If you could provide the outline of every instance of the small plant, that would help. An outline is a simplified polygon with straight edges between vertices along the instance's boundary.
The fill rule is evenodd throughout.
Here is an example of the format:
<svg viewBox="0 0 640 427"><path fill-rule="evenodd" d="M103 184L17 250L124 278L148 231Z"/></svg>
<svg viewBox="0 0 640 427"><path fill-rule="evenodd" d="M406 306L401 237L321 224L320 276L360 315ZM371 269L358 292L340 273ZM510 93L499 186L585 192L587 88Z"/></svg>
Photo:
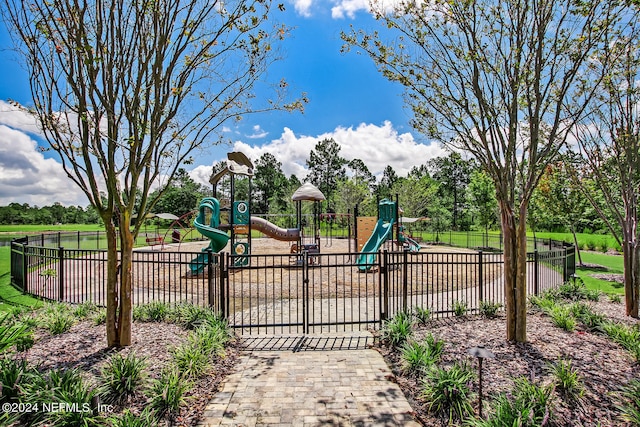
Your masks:
<svg viewBox="0 0 640 427"><path fill-rule="evenodd" d="M413 313L415 318L422 324L426 324L429 320L431 317L431 313L430 309L421 307L422 306L415 306L413 309Z"/></svg>
<svg viewBox="0 0 640 427"><path fill-rule="evenodd" d="M17 359L4 358L0 358L0 384L2 384L2 391L0 394L0 403L18 402L19 398L21 384L29 381L31 376L38 373L30 367L25 359L15 360Z"/></svg>
<svg viewBox="0 0 640 427"><path fill-rule="evenodd" d="M498 311L502 306L502 304L489 301L485 300L480 300L480 311L481 315L487 318L492 318L496 317Z"/></svg>
<svg viewBox="0 0 640 427"><path fill-rule="evenodd" d="M455 420L462 420L474 412L471 403L472 396L470 388L470 384L474 377L474 372L466 365L457 362L447 370L446 369L434 366L426 372L422 385L422 396L428 404L428 408L430 412L448 418L450 424Z"/></svg>
<svg viewBox="0 0 640 427"><path fill-rule="evenodd" d="M636 361L640 361L640 330L637 325L635 326L628 326L614 322L608 321L610 322L603 322L601 328L613 341L619 344L633 355Z"/></svg>
<svg viewBox="0 0 640 427"><path fill-rule="evenodd" d="M533 427L553 425L550 421L552 417L552 386L545 387L535 384L524 378L517 378L515 382L514 390L510 395L506 394L501 394L496 397L492 405L494 409L493 413L485 419L476 419L470 420L467 424L474 427L501 427L508 426Z"/></svg>
<svg viewBox="0 0 640 427"><path fill-rule="evenodd" d="M428 334L423 342L408 341L402 346L401 353L401 357L403 365L403 370L410 375L420 375L433 365L438 362L442 354L444 346L444 342L433 337L433 334Z"/></svg>
<svg viewBox="0 0 640 427"><path fill-rule="evenodd" d="M138 321L145 322L160 322L164 321L168 318L170 311L170 307L166 303L158 301L154 301L147 304L142 305L134 307L133 312L133 318Z"/></svg>
<svg viewBox="0 0 640 427"><path fill-rule="evenodd" d="M60 311L53 314L48 318L47 328L52 335L58 335L66 332L71 329L75 322L75 319L71 313L67 312Z"/></svg>
<svg viewBox="0 0 640 427"><path fill-rule="evenodd" d="M619 395L620 402L617 406L620 411L621 417L624 421L636 426L640 424L640 380L636 379L632 379L628 384L621 388Z"/></svg>
<svg viewBox="0 0 640 427"><path fill-rule="evenodd" d="M19 322L15 324L9 314L5 314L0 316L0 354L1 354L7 351L15 345L19 345L31 334L29 326Z"/></svg>
<svg viewBox="0 0 640 427"><path fill-rule="evenodd" d="M211 365L211 358L206 348L204 348L201 341L190 336L189 340L176 348L172 349L173 361L178 371L186 378L195 378L207 372Z"/></svg>
<svg viewBox="0 0 640 427"><path fill-rule="evenodd" d="M412 316L404 311L400 311L392 318L384 322L382 329L382 334L383 340L393 347L401 347L413 333L413 329Z"/></svg>
<svg viewBox="0 0 640 427"><path fill-rule="evenodd" d="M97 326L106 323L106 319L107 315L106 308L100 308L99 310L94 313L91 317L91 322L92 320L93 324Z"/></svg>
<svg viewBox="0 0 640 427"><path fill-rule="evenodd" d="M572 365L570 360L561 358L555 363L548 365L548 371L554 376L556 388L564 396L572 400L576 400L582 396L584 392L584 388L582 379L578 373Z"/></svg>
<svg viewBox="0 0 640 427"><path fill-rule="evenodd" d="M533 295L529 297L529 301L532 306L536 307L543 312L547 313L553 309L556 305L556 300L547 296L539 296Z"/></svg>
<svg viewBox="0 0 640 427"><path fill-rule="evenodd" d="M97 305L91 301L86 301L76 306L73 311L74 316L78 318L84 319L89 317L99 309Z"/></svg>
<svg viewBox="0 0 640 427"><path fill-rule="evenodd" d="M452 308L454 315L460 317L460 316L464 316L467 312L468 311L468 307L466 302L461 300L455 300L453 303Z"/></svg>
<svg viewBox="0 0 640 427"><path fill-rule="evenodd" d="M609 294L608 297L610 302L618 304L621 303L621 296L618 294Z"/></svg>
<svg viewBox="0 0 640 427"><path fill-rule="evenodd" d="M161 417L167 414L173 414L177 413L181 405L186 402L186 398L185 394L191 389L191 382L180 374L177 369L170 369L164 371L159 379L153 381L150 391L150 402L151 408L155 410L156 414Z"/></svg>
<svg viewBox="0 0 640 427"><path fill-rule="evenodd" d="M141 358L137 358L133 352L124 357L120 354L116 354L112 356L101 370L100 381L100 394L104 401L111 404L121 404L136 392L139 388L143 386L145 378L144 371L146 364L145 360Z"/></svg>
<svg viewBox="0 0 640 427"><path fill-rule="evenodd" d="M598 302L599 301L601 296L601 292L599 290L595 289L584 289L584 297L590 301Z"/></svg>
<svg viewBox="0 0 640 427"><path fill-rule="evenodd" d="M179 304L171 312L170 317L178 324L187 329L195 329L204 322L210 319L214 319L218 317L210 308L199 307L192 304Z"/></svg>
<svg viewBox="0 0 640 427"><path fill-rule="evenodd" d="M565 306L557 306L549 311L549 315L551 316L553 324L556 326L569 332L574 331L576 326L576 321L572 316L569 308Z"/></svg>
<svg viewBox="0 0 640 427"><path fill-rule="evenodd" d="M579 300L585 298L586 288L583 281L580 277L573 277L572 279L564 283L558 287L558 292L560 297L569 300Z"/></svg>
<svg viewBox="0 0 640 427"><path fill-rule="evenodd" d="M125 409L121 415L109 417L108 421L110 422L112 427L156 427L160 424L156 417L154 411L146 407L139 415L132 413L129 409Z"/></svg>

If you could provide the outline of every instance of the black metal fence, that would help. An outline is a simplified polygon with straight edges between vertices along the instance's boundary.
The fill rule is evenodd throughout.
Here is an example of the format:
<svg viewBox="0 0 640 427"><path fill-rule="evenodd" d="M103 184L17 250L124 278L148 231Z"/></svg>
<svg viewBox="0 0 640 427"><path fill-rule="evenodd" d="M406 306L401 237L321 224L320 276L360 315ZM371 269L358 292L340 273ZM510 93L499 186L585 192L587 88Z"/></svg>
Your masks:
<svg viewBox="0 0 640 427"><path fill-rule="evenodd" d="M359 253L248 255L248 264L242 266L228 253L183 252L138 250L133 253L132 280L132 298L135 305L158 301L172 304L187 303L211 307L227 316L231 326L243 333L300 333L354 330L375 326L399 311L419 307L428 308L436 317L450 315L456 305L471 312L478 311L481 300L504 304L503 261L500 253L462 250L431 252L385 251L371 254L366 264L359 262ZM11 247L11 282L25 292L51 300L78 303L91 301L99 305L106 305L106 251L41 247L29 245L25 240L15 240ZM528 294L536 294L567 281L575 271L575 257L573 247L561 247L528 253Z"/></svg>

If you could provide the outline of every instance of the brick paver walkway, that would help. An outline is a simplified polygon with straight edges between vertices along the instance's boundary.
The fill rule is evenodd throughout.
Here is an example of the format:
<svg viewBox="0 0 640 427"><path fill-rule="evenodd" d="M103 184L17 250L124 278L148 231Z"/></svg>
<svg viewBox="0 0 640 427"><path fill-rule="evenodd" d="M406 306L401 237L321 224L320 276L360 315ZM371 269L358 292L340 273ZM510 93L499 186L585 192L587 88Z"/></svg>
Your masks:
<svg viewBox="0 0 640 427"><path fill-rule="evenodd" d="M419 426L412 416L412 409L397 384L391 381L392 373L380 354L368 346L373 342L370 334L360 332L353 336L325 337L259 337L246 340L247 349L241 357L235 371L225 380L222 390L209 402L200 426L351 426Z"/></svg>

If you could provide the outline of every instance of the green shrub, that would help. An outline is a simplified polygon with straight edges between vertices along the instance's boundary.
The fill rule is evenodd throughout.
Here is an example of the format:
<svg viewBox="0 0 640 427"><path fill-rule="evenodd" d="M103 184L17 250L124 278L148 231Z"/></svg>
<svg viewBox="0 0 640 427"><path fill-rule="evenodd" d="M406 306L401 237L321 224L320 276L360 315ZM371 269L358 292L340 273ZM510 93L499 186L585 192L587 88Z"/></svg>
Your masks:
<svg viewBox="0 0 640 427"><path fill-rule="evenodd" d="M154 301L147 304L142 305L134 307L133 312L133 318L138 321L145 322L161 322L166 320L169 316L171 310L168 304L158 301Z"/></svg>
<svg viewBox="0 0 640 427"><path fill-rule="evenodd" d="M452 309L455 316L464 316L467 312L468 311L468 307L466 302L461 300L456 300L453 302Z"/></svg>
<svg viewBox="0 0 640 427"><path fill-rule="evenodd" d="M66 332L70 330L75 323L75 319L72 313L60 311L52 314L48 317L47 324L47 328L52 335L58 335Z"/></svg>
<svg viewBox="0 0 640 427"><path fill-rule="evenodd" d="M112 427L156 427L160 424L156 417L154 411L149 408L145 408L138 416L126 408L120 415L109 417L108 421Z"/></svg>
<svg viewBox="0 0 640 427"><path fill-rule="evenodd" d="M150 406L160 418L166 414L176 414L179 410L180 406L186 402L186 398L185 394L190 390L192 383L180 374L177 369L168 369L163 372L160 378L153 381L150 391Z"/></svg>
<svg viewBox="0 0 640 427"><path fill-rule="evenodd" d="M456 362L448 370L440 367L434 366L426 372L422 384L422 390L421 395L427 403L429 412L430 412L442 417L447 417L450 425L455 420L463 420L474 412L471 404L472 394L470 388L470 384L474 377L474 373L467 365Z"/></svg>
<svg viewBox="0 0 640 427"><path fill-rule="evenodd" d="M413 333L413 329L412 316L404 311L400 311L392 318L384 322L381 331L383 340L389 345L393 347L401 347Z"/></svg>
<svg viewBox="0 0 640 427"><path fill-rule="evenodd" d="M424 308L420 306L415 306L413 309L413 313L415 318L422 324L426 324L429 320L431 317L431 312L428 308Z"/></svg>
<svg viewBox="0 0 640 427"><path fill-rule="evenodd" d="M119 353L113 355L107 362L101 370L99 391L102 398L105 402L112 404L122 404L139 389L144 385L145 377L144 370L146 366L146 361L142 358L138 358L133 352L124 357Z"/></svg>
<svg viewBox="0 0 640 427"><path fill-rule="evenodd" d="M21 346L28 337L32 337L31 328L27 325L19 322L17 323L14 322L11 315L7 314L0 314L0 354L4 353L11 349L14 346Z"/></svg>
<svg viewBox="0 0 640 427"><path fill-rule="evenodd" d="M477 418L470 421L467 424L474 427L504 427L508 426L529 427L535 427L553 425L550 421L553 415L552 409L552 386L541 386L531 383L527 378L517 378L514 383L514 389L510 397L506 394L501 394L497 396L493 403L493 413L489 415L486 419Z"/></svg>
<svg viewBox="0 0 640 427"><path fill-rule="evenodd" d="M617 294L609 294L608 297L610 302L618 304L621 303L621 295Z"/></svg>
<svg viewBox="0 0 640 427"><path fill-rule="evenodd" d="M490 301L484 300L480 300L480 311L481 315L487 318L492 318L496 317L498 310L502 307L502 303L495 303Z"/></svg>
<svg viewBox="0 0 640 427"><path fill-rule="evenodd" d="M428 334L423 342L409 341L404 344L401 349L401 357L403 370L406 374L413 375L419 375L425 372L429 368L440 360L444 347L444 342L435 338L432 334Z"/></svg>
<svg viewBox="0 0 640 427"><path fill-rule="evenodd" d="M569 300L580 300L585 298L587 289L582 279L578 277L565 282L558 287L558 293L559 297Z"/></svg>
<svg viewBox="0 0 640 427"><path fill-rule="evenodd" d="M91 316L91 321L92 321L94 325L98 326L99 325L105 324L106 322L107 315L106 308L102 307L104 308L101 308L97 311Z"/></svg>
<svg viewBox="0 0 640 427"><path fill-rule="evenodd" d="M171 311L170 316L173 321L187 329L195 329L201 324L209 319L214 319L218 317L211 309L203 307L196 306L192 304L181 304L174 307Z"/></svg>
<svg viewBox="0 0 640 427"><path fill-rule="evenodd" d="M30 367L25 359L20 359L2 358L0 361L0 383L2 387L0 395L0 403L18 402L20 395L20 388L22 384L29 382L31 377L38 374L36 370Z"/></svg>
<svg viewBox="0 0 640 427"><path fill-rule="evenodd" d="M572 316L569 308L565 306L557 306L549 311L549 315L551 316L553 324L558 327L565 330L570 332L575 330L576 325L576 321Z"/></svg>
<svg viewBox="0 0 640 427"><path fill-rule="evenodd" d="M626 422L634 426L640 425L640 380L636 379L632 379L628 384L621 388L619 395L619 403L617 406L620 411L620 417Z"/></svg>
<svg viewBox="0 0 640 427"><path fill-rule="evenodd" d="M640 330L637 325L631 326L609 321L610 322L603 322L601 328L613 341L618 343L624 348L629 351L636 360L636 361L640 361Z"/></svg>
<svg viewBox="0 0 640 427"><path fill-rule="evenodd" d="M85 383L79 370L74 369L58 369L49 371L46 375L33 376L31 381L23 386L24 403L37 404L40 408L44 404L50 404L54 402L73 405L74 410L64 411L40 411L29 414L32 425L52 425L66 427L100 425L102 421L101 415L94 415L92 409L92 403L98 394L96 389Z"/></svg>
<svg viewBox="0 0 640 427"><path fill-rule="evenodd" d="M84 319L90 317L100 309L96 304L91 301L87 301L80 304L76 306L73 310L73 314L78 318Z"/></svg>
<svg viewBox="0 0 640 427"><path fill-rule="evenodd" d="M563 396L571 400L575 400L581 397L584 392L584 387L582 379L574 367L572 367L570 360L561 358L555 363L548 365L548 371L553 375L556 388Z"/></svg>
<svg viewBox="0 0 640 427"><path fill-rule="evenodd" d="M196 378L204 374L209 370L212 361L209 353L199 340L195 339L194 340L192 335L189 340L181 345L171 350L173 358L173 362L179 372L186 378Z"/></svg>

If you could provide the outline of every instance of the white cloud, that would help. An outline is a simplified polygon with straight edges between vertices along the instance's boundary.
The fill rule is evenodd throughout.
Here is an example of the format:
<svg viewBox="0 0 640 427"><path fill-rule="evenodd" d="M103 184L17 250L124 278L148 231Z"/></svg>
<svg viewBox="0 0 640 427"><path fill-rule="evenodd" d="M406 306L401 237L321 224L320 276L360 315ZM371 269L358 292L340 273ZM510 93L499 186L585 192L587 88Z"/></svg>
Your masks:
<svg viewBox="0 0 640 427"><path fill-rule="evenodd" d="M294 0L293 2L296 12L302 16L306 17L310 17L311 15L311 8L313 1L314 0Z"/></svg>
<svg viewBox="0 0 640 427"><path fill-rule="evenodd" d="M260 125L254 125L253 128L253 133L250 135L246 135L247 138L252 139L258 139L266 137L269 133L261 129Z"/></svg>
<svg viewBox="0 0 640 427"><path fill-rule="evenodd" d="M41 135L42 133L34 116L27 113L23 110L14 105L0 99L0 123L15 129L34 135Z"/></svg>
<svg viewBox="0 0 640 427"><path fill-rule="evenodd" d="M60 163L54 159L46 158L38 149L36 141L23 132L0 124L0 205L7 205L11 203L27 203L33 206L44 206L59 202L64 205L77 205L86 206L88 202L87 198L67 176ZM4 122L6 117L3 113L0 117L0 121Z"/></svg>
<svg viewBox="0 0 640 427"><path fill-rule="evenodd" d="M405 0L337 0L334 7L331 8L331 14L333 19L343 19L345 15L351 19L355 18L358 11L363 11L371 14L372 8L386 12L390 12Z"/></svg>
<svg viewBox="0 0 640 427"><path fill-rule="evenodd" d="M333 138L341 147L340 155L347 160L361 159L373 174L380 178L386 166L391 165L399 176L406 176L412 167L424 164L431 158L448 155L444 149L435 143L428 145L416 142L410 133L399 134L390 122L386 122L381 126L370 124L361 124L356 128L351 127L347 128L339 127L332 131L315 136L296 135L291 129L285 128L280 138L259 146L254 146L238 140L230 151L240 151L245 154L254 162L266 153L271 153L282 165L283 172L289 177L292 173L302 180L308 173L306 163L310 153L318 142L326 138ZM211 165L196 167L190 174L193 179L200 183L207 184L212 170Z"/></svg>

